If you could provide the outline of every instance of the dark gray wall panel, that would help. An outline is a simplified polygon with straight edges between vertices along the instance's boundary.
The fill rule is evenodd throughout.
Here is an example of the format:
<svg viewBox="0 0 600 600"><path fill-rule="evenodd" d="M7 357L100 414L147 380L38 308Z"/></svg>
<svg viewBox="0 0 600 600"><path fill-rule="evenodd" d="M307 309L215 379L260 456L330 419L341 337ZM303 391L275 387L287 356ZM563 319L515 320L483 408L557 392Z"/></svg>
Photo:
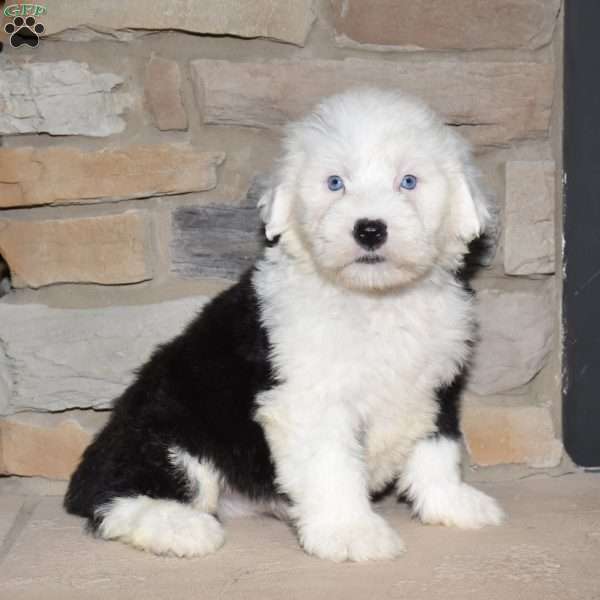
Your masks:
<svg viewBox="0 0 600 600"><path fill-rule="evenodd" d="M564 345L564 363L563 431L565 446L572 459L581 466L600 466L600 34L600 2L596 0L567 0L566 5L565 40L565 113L564 166L566 175L564 235L565 239L565 279L563 291Z"/></svg>

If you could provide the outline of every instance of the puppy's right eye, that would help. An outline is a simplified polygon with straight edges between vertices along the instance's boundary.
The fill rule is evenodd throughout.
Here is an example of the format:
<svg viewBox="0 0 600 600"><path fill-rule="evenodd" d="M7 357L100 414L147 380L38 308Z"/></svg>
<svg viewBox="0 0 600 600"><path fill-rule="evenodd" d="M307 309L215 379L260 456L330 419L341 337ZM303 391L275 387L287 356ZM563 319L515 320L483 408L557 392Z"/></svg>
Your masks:
<svg viewBox="0 0 600 600"><path fill-rule="evenodd" d="M327 178L327 183L329 190L334 191L338 191L344 188L344 184L343 180L340 176L332 175Z"/></svg>

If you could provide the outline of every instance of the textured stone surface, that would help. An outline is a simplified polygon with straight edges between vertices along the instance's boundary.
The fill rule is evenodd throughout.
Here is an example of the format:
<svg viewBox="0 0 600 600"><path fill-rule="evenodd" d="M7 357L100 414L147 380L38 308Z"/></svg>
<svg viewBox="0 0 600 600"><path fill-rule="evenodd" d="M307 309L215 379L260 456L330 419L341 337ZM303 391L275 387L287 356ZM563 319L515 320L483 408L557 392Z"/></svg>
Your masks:
<svg viewBox="0 0 600 600"><path fill-rule="evenodd" d="M94 152L88 152L75 148L59 147L42 149L28 148L0 149L0 208L49 204L63 204L145 197L207 190L215 187L217 181L216 168L225 158L222 152L197 152L187 145L157 144L153 145L136 145Z"/></svg>
<svg viewBox="0 0 600 600"><path fill-rule="evenodd" d="M73 414L65 413L56 414L46 413L21 415L12 419L0 419L0 474L13 474L23 476L41 476L53 479L68 479L76 466L84 449L90 442L93 434L107 418L108 413L85 414L81 417L80 411L73 411Z"/></svg>
<svg viewBox="0 0 600 600"><path fill-rule="evenodd" d="M0 252L10 266L13 287L37 287L59 282L89 282L105 284L129 283L142 281L151 278L153 272L146 262L145 251L146 223L143 215L134 210L116 215L80 218L31 221L0 219Z"/></svg>
<svg viewBox="0 0 600 600"><path fill-rule="evenodd" d="M511 161L506 164L506 184L504 230L504 269L507 274L516 275L525 275L537 273L555 273L555 167L553 161Z"/></svg>
<svg viewBox="0 0 600 600"><path fill-rule="evenodd" d="M203 304L205 298L188 298L164 303L138 306L121 306L102 309L64 309L50 308L40 305L13 305L0 302L0 414L7 415L30 409L55 411L78 407L107 408L132 379L134 370L146 360L155 346L178 334Z"/></svg>
<svg viewBox="0 0 600 600"><path fill-rule="evenodd" d="M72 410L58 413L21 413L9 418L0 419L0 474L10 474L24 476L40 476L55 479L68 479L91 437L108 419L109 411L86 411ZM483 403L480 398L469 394L463 403L462 426L472 464L479 466L493 466L503 464L525 464L532 467L552 467L558 465L562 456L562 445L555 435L550 413L547 408L536 406L491 405Z"/></svg>
<svg viewBox="0 0 600 600"><path fill-rule="evenodd" d="M48 13L43 17L47 35L82 26L101 31L129 29L155 30L180 30L206 34L229 35L247 38L265 37L300 45L304 44L314 18L311 8L313 0L254 0L250 2L241 2L234 0L204 0L200 3L187 0L171 0L167 3L157 0L146 0L142 8L137 0L105 0L100 3L90 0L80 0L74 3L66 3L59 0L47 0Z"/></svg>
<svg viewBox="0 0 600 600"><path fill-rule="evenodd" d="M539 289L522 291L505 291L497 289L487 289L477 292L477 312L480 340L475 349L475 353L468 388L481 395L500 393L516 388L529 382L545 364L547 357L555 342L555 305L551 288L547 285L543 285Z"/></svg>
<svg viewBox="0 0 600 600"><path fill-rule="evenodd" d="M533 406L490 406L471 396L463 405L461 425L472 463L479 466L490 466L502 464L524 464L534 467L553 467L559 464L562 457L562 445L555 434L550 411L547 407Z"/></svg>
<svg viewBox="0 0 600 600"><path fill-rule="evenodd" d="M234 279L252 264L260 249L259 237L260 220L256 208L213 207L179 207L172 213L172 232L171 251L172 271L186 277L215 277Z"/></svg>
<svg viewBox="0 0 600 600"><path fill-rule="evenodd" d="M125 122L120 116L132 102L131 97L123 92L115 92L125 80L121 76L111 73L93 73L88 64L68 60L53 62L35 62L16 64L5 57L0 57L0 134L47 133L55 135L68 135L107 136L125 130Z"/></svg>
<svg viewBox="0 0 600 600"><path fill-rule="evenodd" d="M0 495L0 548L2 548L3 543L13 524L25 500L22 496L10 495Z"/></svg>
<svg viewBox="0 0 600 600"><path fill-rule="evenodd" d="M324 96L357 86L374 85L397 87L424 99L445 116L449 123L459 126L473 142L483 144L503 144L519 138L547 136L553 93L554 65L537 63L447 62L439 60L413 63L348 58L342 61L330 60L276 61L261 63L236 63L223 60L196 60L191 63L198 101L206 124L234 124L259 127L279 126L288 119L298 117Z"/></svg>
<svg viewBox="0 0 600 600"><path fill-rule="evenodd" d="M5 476L7 477L0 477L0 497L7 495L30 496L36 496L40 495L47 496L63 496L66 492L68 483L64 480L56 480L38 477Z"/></svg>
<svg viewBox="0 0 600 600"><path fill-rule="evenodd" d="M444 0L351 0L332 0L337 35L336 40L339 45L364 44L386 47L436 49L521 48L536 48L548 43L551 39L561 0L498 0L491 2L476 0L461 0L455 3Z"/></svg>
<svg viewBox="0 0 600 600"><path fill-rule="evenodd" d="M291 529L279 521L266 517L236 519L226 524L227 537L224 547L212 556L186 560L155 556L84 534L82 520L64 513L59 497L42 498L4 559L0 573L0 597L22 600L96 600L136 598L186 600L193 596L231 600L280 600L284 598L308 600L346 599L476 600L596 600L600 595L600 576L597 559L600 548L600 521L598 511L600 477L595 474L577 474L555 478L543 476L524 480L478 485L481 489L497 498L508 513L508 521L500 527L469 531L422 525L410 517L407 507L388 500L377 508L406 542L407 553L394 561L375 561L362 564L337 564L311 557L301 551Z"/></svg>
<svg viewBox="0 0 600 600"><path fill-rule="evenodd" d="M181 91L181 75L178 62L157 57L153 57L149 62L146 69L145 88L146 98L156 126L161 130L186 130L189 125Z"/></svg>

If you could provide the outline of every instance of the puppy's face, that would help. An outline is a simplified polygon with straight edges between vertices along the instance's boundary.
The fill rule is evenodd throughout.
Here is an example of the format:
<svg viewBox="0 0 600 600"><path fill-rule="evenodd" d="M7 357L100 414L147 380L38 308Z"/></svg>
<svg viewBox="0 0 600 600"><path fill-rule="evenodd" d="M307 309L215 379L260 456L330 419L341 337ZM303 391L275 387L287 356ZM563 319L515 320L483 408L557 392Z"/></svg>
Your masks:
<svg viewBox="0 0 600 600"><path fill-rule="evenodd" d="M452 269L459 267L469 241L481 232L488 214L468 180L468 155L464 145L427 109L396 94L370 90L343 94L324 101L310 117L289 127L278 186L273 195L266 220L268 234L282 236L282 243L294 253L306 254L321 273L349 288L379 290L399 287L417 279L437 265Z"/></svg>
<svg viewBox="0 0 600 600"><path fill-rule="evenodd" d="M423 155L410 143L388 138L379 140L375 143L360 144L355 140L342 142L347 148L322 148L306 158L302 169L296 199L292 207L292 217L298 233L316 265L349 287L370 288L394 287L411 281L429 270L439 257L439 234L446 211L444 199L448 196L448 182L440 167Z"/></svg>

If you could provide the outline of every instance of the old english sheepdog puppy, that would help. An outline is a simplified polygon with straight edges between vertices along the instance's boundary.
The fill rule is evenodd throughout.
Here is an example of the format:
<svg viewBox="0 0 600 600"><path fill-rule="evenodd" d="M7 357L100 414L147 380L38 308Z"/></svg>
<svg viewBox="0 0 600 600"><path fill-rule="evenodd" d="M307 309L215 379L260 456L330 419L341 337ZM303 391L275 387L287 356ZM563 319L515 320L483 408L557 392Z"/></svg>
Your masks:
<svg viewBox="0 0 600 600"><path fill-rule="evenodd" d="M87 518L90 528L102 538L119 540L153 553L192 556L215 552L223 543L222 515L270 512L293 522L302 547L311 554L336 561L395 558L404 548L399 535L371 508L371 495L393 484L398 495L406 496L415 515L425 523L474 528L501 522L502 512L494 500L460 480L459 380L469 359L474 327L472 299L457 278L469 245L491 222L491 210L478 185L467 145L425 106L396 92L367 89L339 94L322 102L307 117L286 128L282 156L260 204L269 246L239 282L210 302L181 335L157 349L116 403L111 419L88 448L71 480L64 504L68 511Z"/></svg>

